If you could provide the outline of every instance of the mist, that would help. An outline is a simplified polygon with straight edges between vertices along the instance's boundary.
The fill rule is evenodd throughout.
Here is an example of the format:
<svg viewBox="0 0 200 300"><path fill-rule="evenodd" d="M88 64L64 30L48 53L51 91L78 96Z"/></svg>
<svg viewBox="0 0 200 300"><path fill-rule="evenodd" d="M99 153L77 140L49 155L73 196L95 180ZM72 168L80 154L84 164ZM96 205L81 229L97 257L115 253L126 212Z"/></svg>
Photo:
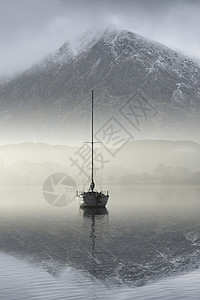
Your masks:
<svg viewBox="0 0 200 300"><path fill-rule="evenodd" d="M0 36L1 40L0 55L0 76L9 76L15 73L20 72L28 68L42 59L48 54L56 50L67 40L74 42L85 32L92 29L98 30L113 25L121 29L126 29L142 35L148 38L162 43L172 48L194 57L200 58L200 40L198 39L199 27L199 16L198 12L200 7L199 1L188 1L184 0L166 1L151 0L133 1L94 1L88 0L83 2L79 0L74 1L50 0L37 1L33 0L8 1L0 0Z"/></svg>

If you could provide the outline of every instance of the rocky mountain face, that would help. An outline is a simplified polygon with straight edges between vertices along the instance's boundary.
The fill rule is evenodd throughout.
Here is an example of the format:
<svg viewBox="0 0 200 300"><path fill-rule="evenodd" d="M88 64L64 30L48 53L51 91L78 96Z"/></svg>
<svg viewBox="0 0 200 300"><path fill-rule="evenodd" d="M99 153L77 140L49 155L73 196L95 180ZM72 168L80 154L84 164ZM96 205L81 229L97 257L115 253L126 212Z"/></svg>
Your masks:
<svg viewBox="0 0 200 300"><path fill-rule="evenodd" d="M49 56L44 60L16 77L0 85L0 121L2 136L16 136L16 132L23 139L30 139L47 136L65 139L71 135L72 131L80 133L84 127L90 113L91 89L95 90L95 107L96 119L100 127L111 117L112 127L116 122L133 136L140 138L148 137L158 138L193 139L199 141L198 126L200 122L200 68L199 63L162 45L145 39L131 32L125 31L108 30L88 40L76 47L67 42L55 53Z"/></svg>

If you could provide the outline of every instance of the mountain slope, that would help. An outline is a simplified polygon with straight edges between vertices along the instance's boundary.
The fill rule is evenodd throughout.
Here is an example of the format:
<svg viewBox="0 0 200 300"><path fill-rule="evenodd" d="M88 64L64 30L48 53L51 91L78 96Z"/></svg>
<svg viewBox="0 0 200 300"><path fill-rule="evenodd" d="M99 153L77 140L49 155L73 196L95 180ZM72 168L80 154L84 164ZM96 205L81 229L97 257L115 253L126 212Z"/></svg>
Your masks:
<svg viewBox="0 0 200 300"><path fill-rule="evenodd" d="M77 128L78 132L82 129L85 121L88 117L89 104L91 89L95 89L95 110L98 115L101 111L103 121L110 116L116 117L129 131L133 131L131 120L125 118L120 109L133 96L133 102L138 104L142 100L135 98L142 96L144 101L155 117L142 115L140 120L142 124L142 136L160 135L172 138L193 138L198 140L198 132L195 131L200 122L200 67L196 62L162 45L147 40L133 33L126 31L113 31L108 30L85 43L83 48L75 49L68 43L64 44L56 53L48 57L42 62L21 74L0 87L0 103L1 107L0 124L4 132L10 130L11 135L17 128L21 135L25 132L26 137L51 136L63 137L67 129L69 136L72 128ZM144 119L148 119L147 123Z"/></svg>

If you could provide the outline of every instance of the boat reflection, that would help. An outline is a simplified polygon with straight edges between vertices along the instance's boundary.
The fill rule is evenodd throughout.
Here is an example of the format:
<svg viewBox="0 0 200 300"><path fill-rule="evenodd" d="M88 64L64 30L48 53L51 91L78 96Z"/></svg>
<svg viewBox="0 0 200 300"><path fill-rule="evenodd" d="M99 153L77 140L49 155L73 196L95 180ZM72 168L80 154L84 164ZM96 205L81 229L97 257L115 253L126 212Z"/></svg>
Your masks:
<svg viewBox="0 0 200 300"><path fill-rule="evenodd" d="M81 214L82 214L84 218L89 218L91 217L108 215L109 213L106 207L83 207L79 209L80 213Z"/></svg>
<svg viewBox="0 0 200 300"><path fill-rule="evenodd" d="M89 237L92 245L90 255L91 253L92 260L90 272L94 277L98 271L98 266L100 263L96 256L96 240L98 232L99 226L99 224L96 225L96 219L98 219L109 215L107 208L103 207L83 207L79 209L81 215L82 213L83 217L89 220L91 220L91 230L87 233L89 233Z"/></svg>

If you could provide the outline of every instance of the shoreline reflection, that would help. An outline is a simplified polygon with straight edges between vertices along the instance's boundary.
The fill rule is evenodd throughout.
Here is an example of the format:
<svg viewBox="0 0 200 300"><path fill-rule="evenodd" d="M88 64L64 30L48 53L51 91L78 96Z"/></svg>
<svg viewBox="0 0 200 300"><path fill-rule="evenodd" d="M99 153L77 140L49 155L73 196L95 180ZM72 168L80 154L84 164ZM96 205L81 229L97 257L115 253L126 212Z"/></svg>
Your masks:
<svg viewBox="0 0 200 300"><path fill-rule="evenodd" d="M9 215L2 204L0 223L0 250L15 257L28 261L32 264L43 269L54 277L61 277L67 267L71 267L83 273L85 277L89 276L97 279L104 283L112 285L124 284L132 286L140 286L157 280L161 278L182 274L191 271L200 266L200 226L199 221L200 213L199 190L195 189L183 194L182 190L159 190L152 188L151 192L143 189L135 191L135 189L128 191L118 189L113 191L115 202L110 202L109 211L105 208L88 208L80 209L75 203L65 209L58 210L44 205L46 211L40 215L40 206L35 205L34 210L29 214L23 210L14 214L14 210L16 206L17 195L14 201L7 203L6 209L12 204L11 208L12 214ZM28 194L24 193L23 202Z"/></svg>

